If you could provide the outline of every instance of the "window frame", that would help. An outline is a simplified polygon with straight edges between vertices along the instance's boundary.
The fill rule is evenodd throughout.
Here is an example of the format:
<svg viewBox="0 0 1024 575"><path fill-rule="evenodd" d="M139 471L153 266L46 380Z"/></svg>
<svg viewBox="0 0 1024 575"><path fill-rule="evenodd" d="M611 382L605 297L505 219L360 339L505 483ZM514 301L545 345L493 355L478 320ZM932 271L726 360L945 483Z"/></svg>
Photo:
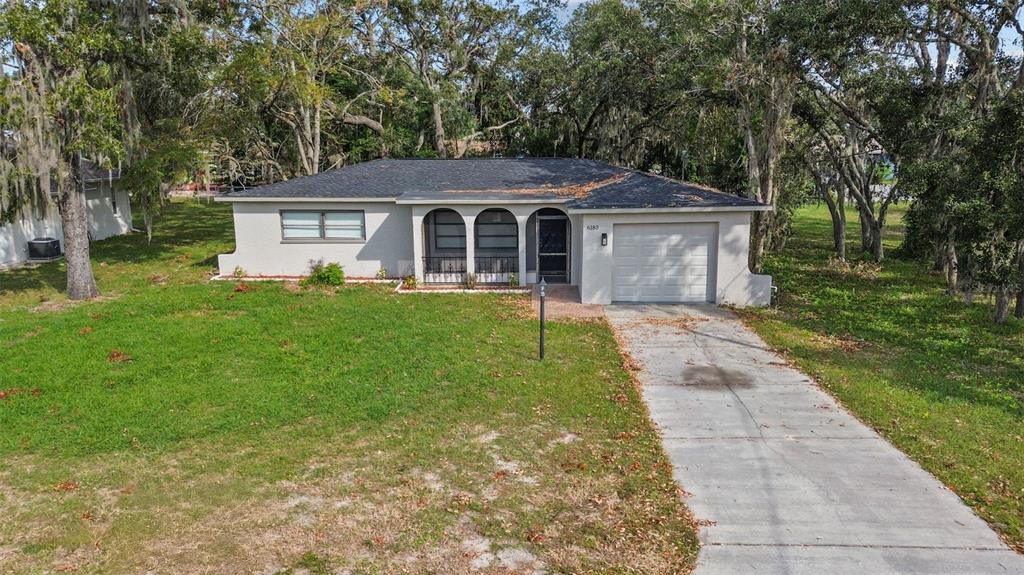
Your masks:
<svg viewBox="0 0 1024 575"><path fill-rule="evenodd" d="M499 252L518 253L519 245L518 221L512 213L507 210L499 208L492 208L478 213L474 222L474 242L475 250L490 252ZM515 240L513 246L493 247L483 247L480 240L485 238L490 239L499 238ZM514 231L510 233L482 233L489 228L493 230L499 226L510 226ZM498 222L480 221L480 216L488 212L499 214ZM501 221L511 217L509 221Z"/></svg>
<svg viewBox="0 0 1024 575"><path fill-rule="evenodd" d="M447 211L435 210L431 212L431 221L434 249L435 251L444 253L451 252L466 251L467 231L464 219L458 212L446 208ZM446 239L453 238L461 238L461 246L449 247L441 247L440 242L442 238ZM438 223L437 216L441 213L448 215L449 212L459 219L459 222L444 222ZM461 232L452 234L446 233L439 233L440 226L453 227L460 226Z"/></svg>
<svg viewBox="0 0 1024 575"><path fill-rule="evenodd" d="M365 210L343 210L281 209L279 213L279 220L281 243L286 244L321 243L329 243L352 244L365 243L367 234L366 229ZM297 238L289 238L285 236L285 217L286 213L318 213L319 237ZM360 230L361 234L359 238L344 238L326 237L326 215L334 213L358 214L360 219Z"/></svg>

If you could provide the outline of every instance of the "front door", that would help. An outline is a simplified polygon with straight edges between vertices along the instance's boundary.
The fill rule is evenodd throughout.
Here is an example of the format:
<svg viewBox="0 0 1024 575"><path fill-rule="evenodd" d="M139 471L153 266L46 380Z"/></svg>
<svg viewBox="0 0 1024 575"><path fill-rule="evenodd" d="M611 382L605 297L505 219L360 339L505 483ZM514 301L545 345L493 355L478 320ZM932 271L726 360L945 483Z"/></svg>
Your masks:
<svg viewBox="0 0 1024 575"><path fill-rule="evenodd" d="M543 279L548 283L569 283L569 220L567 216L561 215L537 216L537 241L538 282Z"/></svg>

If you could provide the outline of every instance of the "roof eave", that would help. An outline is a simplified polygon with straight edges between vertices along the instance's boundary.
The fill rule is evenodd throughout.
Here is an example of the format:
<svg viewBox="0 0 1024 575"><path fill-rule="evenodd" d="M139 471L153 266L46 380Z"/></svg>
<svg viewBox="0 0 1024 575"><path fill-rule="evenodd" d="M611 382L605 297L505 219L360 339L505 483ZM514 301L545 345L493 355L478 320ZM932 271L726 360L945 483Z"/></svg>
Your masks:
<svg viewBox="0 0 1024 575"><path fill-rule="evenodd" d="M545 196L547 197L525 198L503 198L499 197L487 198L460 198L456 197L440 198L398 198L395 203L402 205L434 205L457 204L461 205L472 204L563 204L572 198L556 197Z"/></svg>
<svg viewBox="0 0 1024 575"><path fill-rule="evenodd" d="M273 197L251 196L240 196L224 195L214 197L214 202L241 203L263 202L278 203L391 203L395 203L398 198L392 197L373 198L337 197L313 197L309 196L293 197L289 197L277 196Z"/></svg>
<svg viewBox="0 0 1024 575"><path fill-rule="evenodd" d="M747 206L694 206L672 207L625 207L571 208L567 210L569 214L615 213L619 214L640 213L676 213L699 212L758 212L771 211L773 207L766 205L751 205Z"/></svg>

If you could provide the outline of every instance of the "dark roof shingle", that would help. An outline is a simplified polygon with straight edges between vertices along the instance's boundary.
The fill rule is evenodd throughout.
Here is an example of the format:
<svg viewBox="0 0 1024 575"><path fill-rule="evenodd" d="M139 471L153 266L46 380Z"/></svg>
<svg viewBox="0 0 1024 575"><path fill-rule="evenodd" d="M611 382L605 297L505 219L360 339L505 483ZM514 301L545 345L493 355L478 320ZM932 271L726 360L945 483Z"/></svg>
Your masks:
<svg viewBox="0 0 1024 575"><path fill-rule="evenodd" d="M714 190L592 160L564 158L477 158L453 160L433 159L380 159L327 171L314 175L229 193L226 198L280 199L299 198L318 198L431 200L435 201L525 199L564 201L570 209L760 206L758 202Z"/></svg>
<svg viewBox="0 0 1024 575"><path fill-rule="evenodd" d="M81 174L83 182L91 182L113 180L118 180L121 176L121 169L109 169L104 168L98 163L88 160L82 160L81 165Z"/></svg>
<svg viewBox="0 0 1024 575"><path fill-rule="evenodd" d="M621 181L597 188L584 197L567 202L567 207L574 209L598 209L712 207L756 207L764 205L751 199L726 193L704 186L670 179L642 172L636 171Z"/></svg>

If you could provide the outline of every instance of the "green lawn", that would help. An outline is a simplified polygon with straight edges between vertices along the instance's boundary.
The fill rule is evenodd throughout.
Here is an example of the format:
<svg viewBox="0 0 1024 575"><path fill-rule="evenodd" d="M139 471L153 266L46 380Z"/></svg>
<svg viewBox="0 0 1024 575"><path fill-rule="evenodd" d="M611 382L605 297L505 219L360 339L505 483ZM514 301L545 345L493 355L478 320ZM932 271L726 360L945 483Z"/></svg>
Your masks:
<svg viewBox="0 0 1024 575"><path fill-rule="evenodd" d="M945 295L943 279L918 263L889 259L879 268L867 264L846 269L828 262L831 251L831 224L826 207L802 208L795 219L794 236L782 253L770 256L766 268L781 290L779 309L744 312L745 319L769 342L829 390L853 412L959 494L976 512L1001 531L1007 541L1024 552L1024 322L1013 320L1005 327L991 323L992 304L981 302L970 307ZM886 244L890 251L900 243L902 209L893 214ZM848 245L851 255L859 251L859 228L851 208Z"/></svg>
<svg viewBox="0 0 1024 575"><path fill-rule="evenodd" d="M64 570L80 573L290 572L304 568L316 574L352 569L362 573L464 573L474 561L484 573L520 569L536 558L552 573L678 573L690 570L697 550L694 529L671 477L671 468L605 323L550 322L547 361L534 360L537 322L526 314L526 298L491 295L396 295L387 287L351 285L332 291L303 290L279 283L248 284L250 292L230 282L207 282L218 254L232 249L231 213L221 205L173 204L159 223L152 245L139 235L109 239L94 246L94 265L104 299L73 305L63 300L61 264L0 273L0 566L3 574Z"/></svg>

